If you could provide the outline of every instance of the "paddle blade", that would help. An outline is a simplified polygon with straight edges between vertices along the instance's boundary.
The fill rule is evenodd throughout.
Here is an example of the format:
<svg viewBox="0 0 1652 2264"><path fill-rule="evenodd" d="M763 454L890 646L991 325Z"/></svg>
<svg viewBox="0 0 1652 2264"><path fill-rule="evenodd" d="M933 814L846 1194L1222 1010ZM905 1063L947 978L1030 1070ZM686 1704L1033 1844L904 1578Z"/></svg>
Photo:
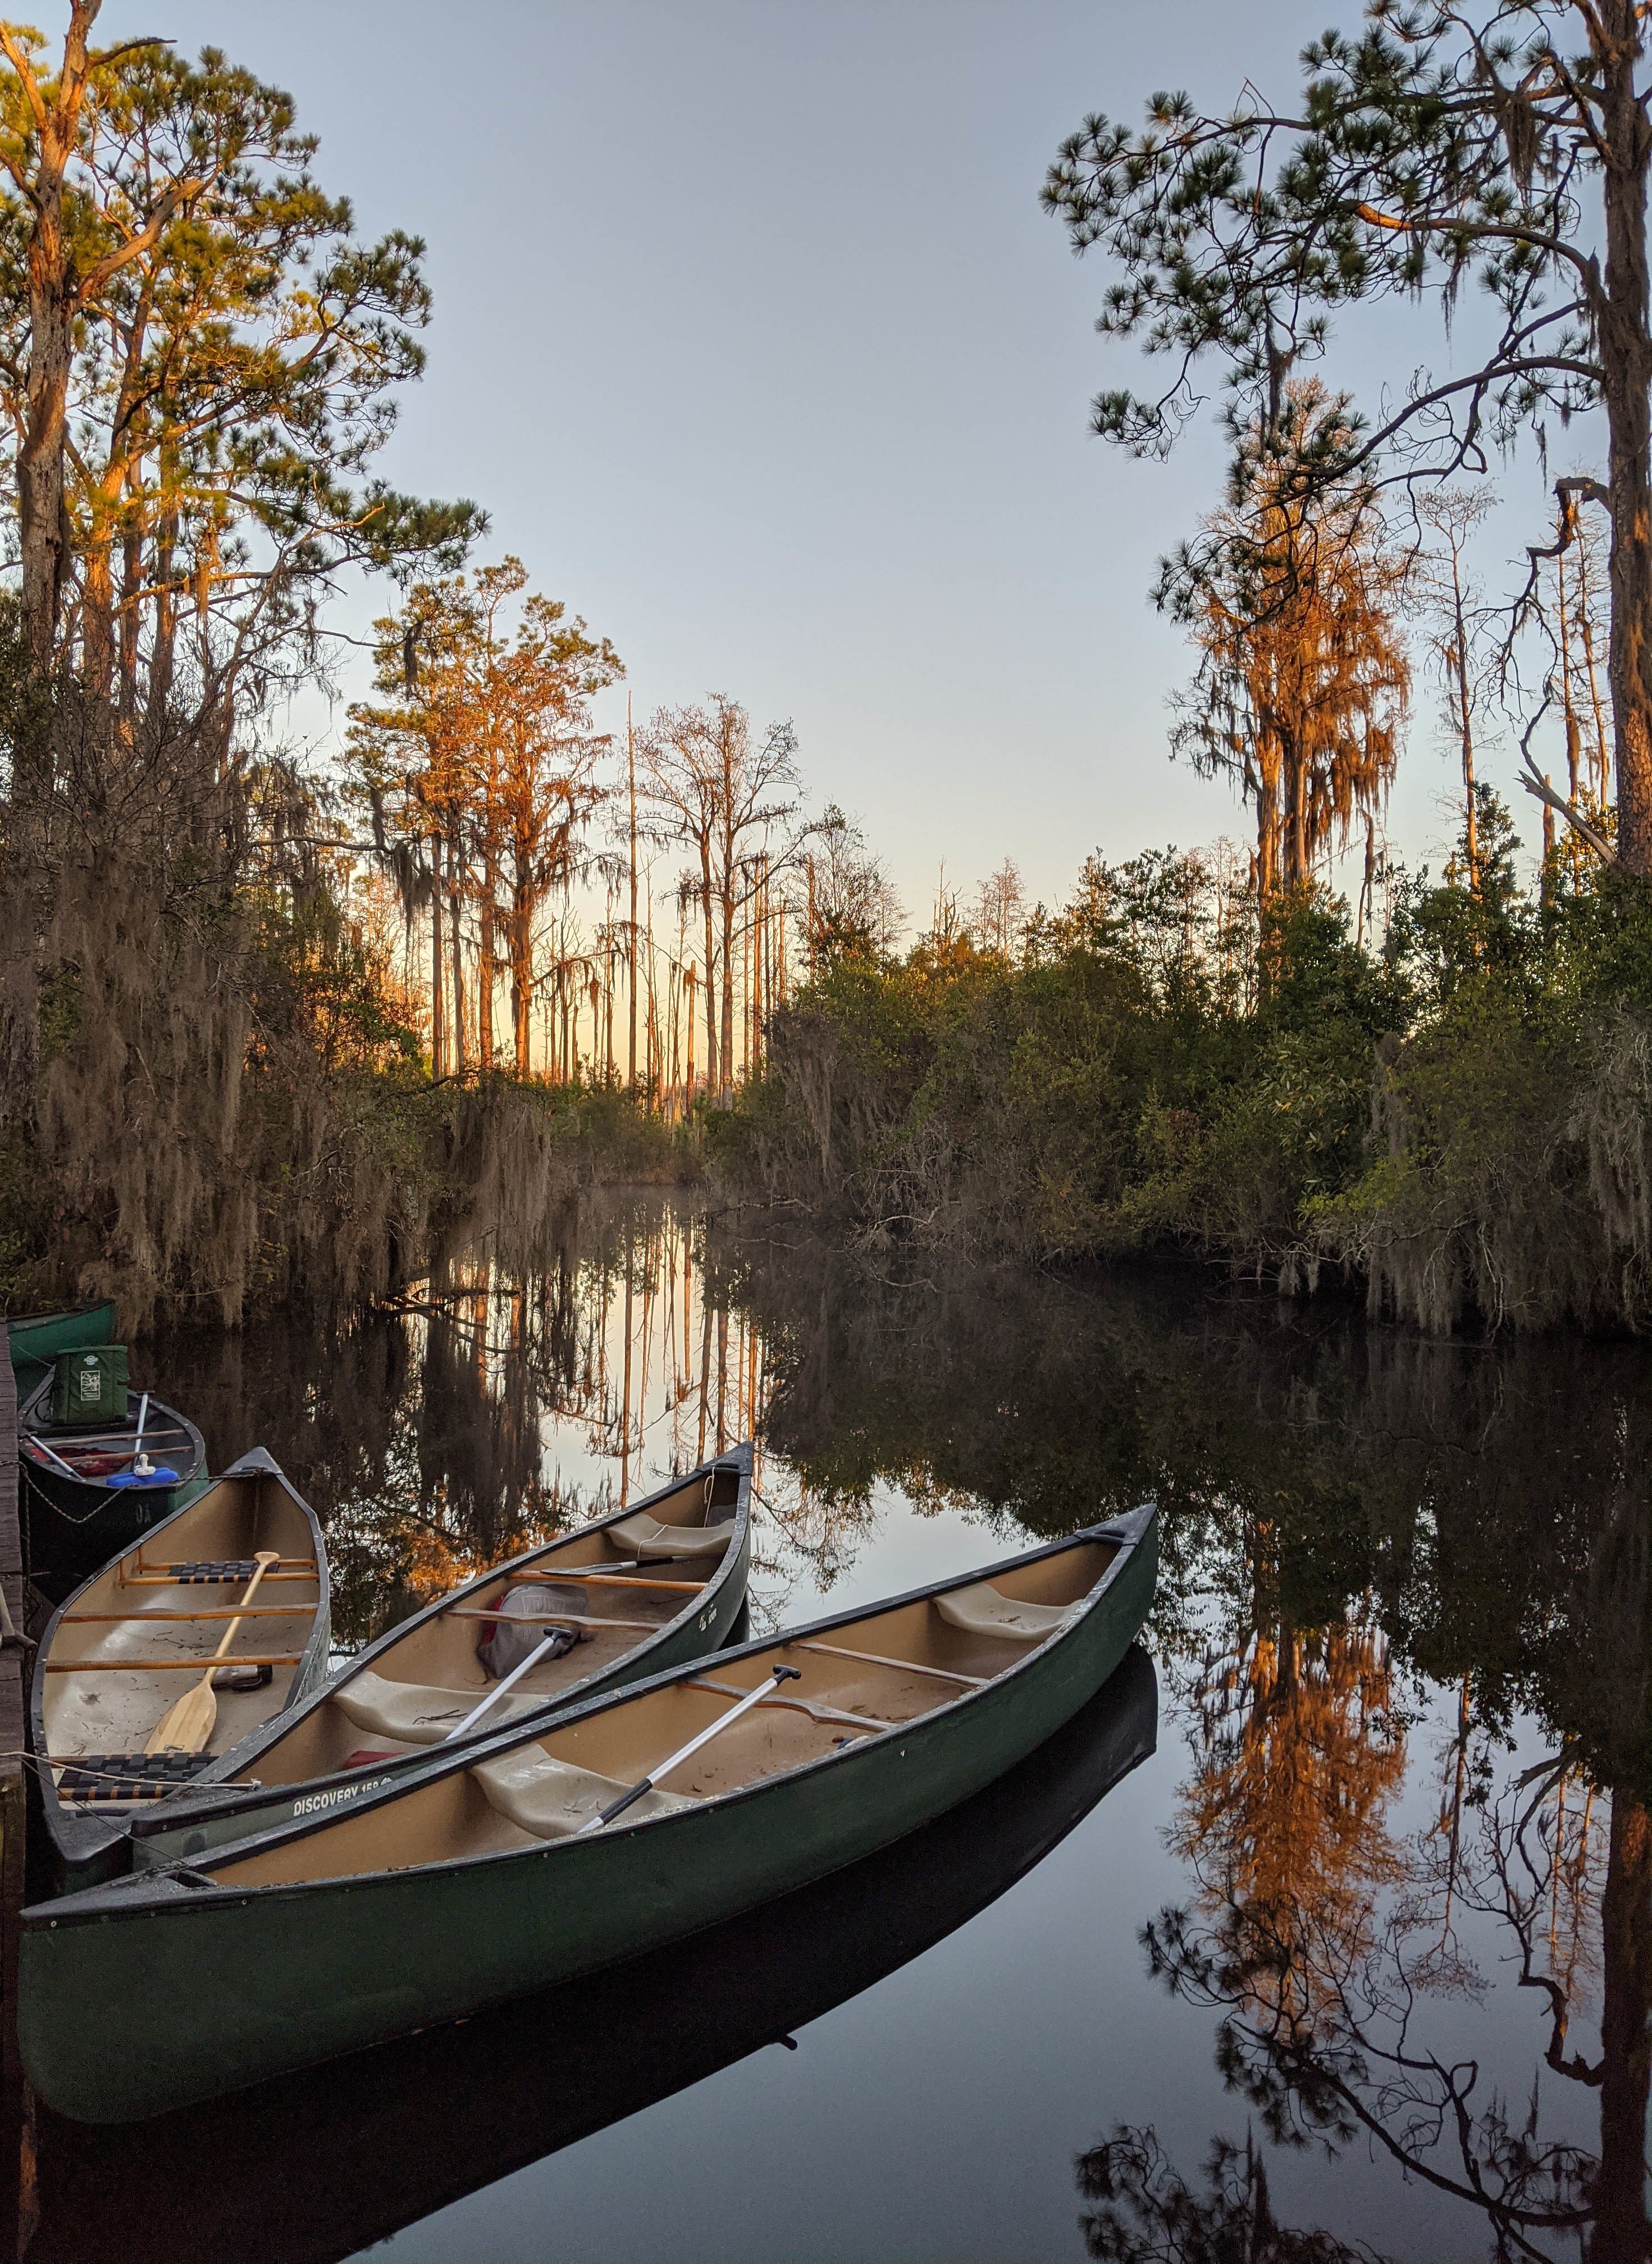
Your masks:
<svg viewBox="0 0 1652 2264"><path fill-rule="evenodd" d="M215 1726L217 1703L209 1673L167 1710L146 1742L145 1752L151 1754L171 1749L193 1753L205 1750Z"/></svg>

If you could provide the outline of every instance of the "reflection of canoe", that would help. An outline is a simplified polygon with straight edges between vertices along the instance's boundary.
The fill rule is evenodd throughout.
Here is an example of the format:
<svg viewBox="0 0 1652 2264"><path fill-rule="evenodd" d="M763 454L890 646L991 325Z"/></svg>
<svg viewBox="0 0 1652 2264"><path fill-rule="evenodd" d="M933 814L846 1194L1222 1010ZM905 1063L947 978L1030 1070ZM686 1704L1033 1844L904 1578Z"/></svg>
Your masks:
<svg viewBox="0 0 1652 2264"><path fill-rule="evenodd" d="M206 1762L314 1687L324 1677L329 1650L329 1581L318 1521L267 1454L255 1449L199 1496L84 1583L52 1617L36 1655L32 1705L34 1751L50 1758L40 1772L44 1811L59 1879L78 1886L127 1868L127 1828L199 1763L149 1757L143 1747L163 1713L196 1682L234 1621L261 1550L277 1550L281 1563L266 1571L226 1651L225 1670L214 1679L218 1713Z"/></svg>
<svg viewBox="0 0 1652 2264"><path fill-rule="evenodd" d="M82 1565L111 1554L163 1520L200 1492L206 1454L200 1433L188 1419L152 1397L128 1390L125 1421L92 1429L55 1426L50 1419L51 1373L47 1370L25 1398L18 1411L19 1456L26 1506L31 1513L42 1506L75 1529L74 1543ZM145 1479L134 1473L140 1411L144 1417L141 1444L144 1458L157 1470L173 1474L163 1479ZM38 1550L31 1529L31 1556L49 1564L57 1554L55 1535L43 1535Z"/></svg>
<svg viewBox="0 0 1652 2264"><path fill-rule="evenodd" d="M749 1564L752 1448L739 1445L639 1501L475 1578L383 1635L291 1714L245 1739L187 1794L175 1796L134 1826L134 1859L150 1868L305 1816L324 1814L429 1765L431 1749L441 1745L543 1637L546 1621L567 1629L568 1650L533 1665L477 1724L468 1742L702 1656L727 1641L744 1597ZM483 1665L478 1650L501 1627L513 1651ZM525 1615L521 1629L476 1615L496 1612L507 1593ZM208 1782L253 1778L264 1791L206 1793Z"/></svg>
<svg viewBox="0 0 1652 2264"><path fill-rule="evenodd" d="M135 2117L449 2018L682 1937L884 1847L981 1789L1057 1729L1107 1679L1141 1625L1153 1595L1156 1537L1151 1508L974 1574L939 1583L873 1610L842 1615L583 1705L533 1737L513 1731L438 1764L410 1788L367 1795L344 1815L300 1823L207 1854L196 1869L133 1877L24 1912L18 2029L36 2090L60 2110L94 2121ZM796 1677L607 1829L583 1831L622 1787L641 1778L781 1665Z"/></svg>
<svg viewBox="0 0 1652 2264"><path fill-rule="evenodd" d="M1103 1690L1039 1749L986 1790L891 1847L691 1940L482 2015L122 2131L73 2126L40 2108L37 2129L39 2220L30 2264L79 2264L86 2255L121 2255L125 2264L212 2264L248 2253L248 2226L258 2227L257 2252L292 2264L334 2264L540 2158L641 2110L815 2020L929 1948L986 1907L1047 1854L1154 1747L1157 1692L1150 1661L1134 1648Z"/></svg>
<svg viewBox="0 0 1652 2264"><path fill-rule="evenodd" d="M16 1317L5 1322L10 1354L23 1394L32 1391L61 1353L106 1344L112 1340L116 1325L116 1307L111 1302L74 1310Z"/></svg>

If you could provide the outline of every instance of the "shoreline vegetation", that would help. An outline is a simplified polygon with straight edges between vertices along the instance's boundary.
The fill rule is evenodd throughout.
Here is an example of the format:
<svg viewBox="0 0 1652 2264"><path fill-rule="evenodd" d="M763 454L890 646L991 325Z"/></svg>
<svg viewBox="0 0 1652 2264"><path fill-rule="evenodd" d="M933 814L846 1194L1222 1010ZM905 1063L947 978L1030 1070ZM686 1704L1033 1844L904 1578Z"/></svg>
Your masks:
<svg viewBox="0 0 1652 2264"><path fill-rule="evenodd" d="M1369 10L1365 33L1307 50L1308 122L1199 116L1186 96L1156 97L1140 132L1093 116L1056 156L1043 199L1075 250L1111 262L1099 330L1181 367L1168 393L1097 396L1094 431L1139 454L1165 454L1195 412L1194 367L1225 384L1226 494L1160 567L1153 601L1187 631L1193 674L1172 701L1171 752L1235 789L1248 843L1088 861L1066 905L1030 908L1008 860L964 913L944 886L915 945L887 868L851 816L807 804L796 731L720 692L601 729L627 668L610 642L508 555L488 561L481 504L398 493L376 471L433 313L419 238L360 236L349 200L327 194L293 99L207 47L192 62L159 40L92 45L101 0L69 0L62 44L22 30L1 41L0 220L12 252L0 283L0 469L15 522L15 585L0 597L0 1295L9 1306L113 1295L134 1332L163 1313L235 1324L285 1300L340 1313L464 1262L526 1274L570 1201L597 1183L706 1178L738 1203L791 1205L879 1266L896 1249L1045 1265L1174 1252L1300 1295L1331 1281L1364 1288L1370 1311L1424 1329L1641 1331L1652 1321L1652 468L1645 412L1652 316L1646 258L1600 272L1587 176L1643 256L1652 140L1617 150L1624 55L1590 27L1598 77L1575 77L1535 18L1519 83L1489 83L1458 11ZM1378 427L1327 380L1332 315L1348 301L1404 298L1446 317L1473 278L1506 326L1478 375L1407 396ZM1453 761L1459 840L1441 874L1405 871L1383 826L1425 680ZM340 592L389 585L369 641L372 688L325 751L299 751L282 719L300 689L341 692ZM1553 409L1605 446L1605 473L1568 470L1531 514L1482 476L1492 445L1513 453ZM1533 860L1483 773L1501 741L1542 810ZM1527 562L1518 592L1488 591L1494 509ZM1365 850L1351 903L1335 877Z"/></svg>
<svg viewBox="0 0 1652 2264"><path fill-rule="evenodd" d="M1519 886L1508 813L1483 785L1476 790L1477 889L1468 888L1461 854L1441 881L1395 873L1385 941L1376 953L1356 939L1347 904L1312 885L1278 898L1264 919L1219 858L1166 851L1112 867L1092 859L1069 904L1028 918L1013 954L938 929L902 961L865 950L841 954L774 1017L763 1069L710 1128L715 1169L749 1198L796 1206L880 1261L897 1246L965 1257L1066 1261L1176 1252L1298 1294L1333 1279L1364 1286L1369 1310L1441 1333L1465 1325L1638 1331L1652 1317L1652 912L1643 884L1606 870L1578 876L1553 852L1535 889Z"/></svg>

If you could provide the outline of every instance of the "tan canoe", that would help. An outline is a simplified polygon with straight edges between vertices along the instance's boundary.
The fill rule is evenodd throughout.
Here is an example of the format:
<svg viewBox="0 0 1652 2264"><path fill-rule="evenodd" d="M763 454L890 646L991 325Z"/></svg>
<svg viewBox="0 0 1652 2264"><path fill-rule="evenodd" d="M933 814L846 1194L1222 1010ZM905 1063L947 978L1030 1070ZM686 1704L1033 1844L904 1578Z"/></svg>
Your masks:
<svg viewBox="0 0 1652 2264"><path fill-rule="evenodd" d="M84 1583L52 1617L35 1658L31 1729L40 1772L44 1811L60 1878L73 1887L128 1868L124 1837L132 1817L203 1771L246 1735L317 1687L325 1676L330 1646L330 1590L324 1548L316 1518L266 1452L257 1448ZM213 1683L217 1721L205 1753L149 1755L145 1745L168 1710L199 1681L232 1628L228 1647ZM277 1554L244 1612L236 1608L252 1580L259 1550Z"/></svg>

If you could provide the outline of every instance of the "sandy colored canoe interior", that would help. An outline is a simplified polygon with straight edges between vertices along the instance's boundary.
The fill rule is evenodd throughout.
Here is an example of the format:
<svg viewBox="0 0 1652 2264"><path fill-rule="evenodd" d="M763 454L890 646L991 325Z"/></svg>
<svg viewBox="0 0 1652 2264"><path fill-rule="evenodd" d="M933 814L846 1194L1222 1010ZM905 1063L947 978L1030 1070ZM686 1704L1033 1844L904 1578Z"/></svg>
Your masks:
<svg viewBox="0 0 1652 2264"><path fill-rule="evenodd" d="M563 1656L542 1659L503 1696L483 1722L496 1729L610 1668L692 1609L719 1571L734 1533L740 1481L739 1468L727 1463L652 1498L615 1525L565 1537L513 1560L482 1582L460 1590L438 1612L420 1620L365 1667L341 1674L246 1765L246 1778L264 1785L289 1785L427 1748L447 1738L497 1682L479 1657L478 1644L508 1593L525 1593L535 1616L575 1630L579 1640ZM642 1558L639 1571L612 1570Z"/></svg>
<svg viewBox="0 0 1652 2264"><path fill-rule="evenodd" d="M229 1578L175 1577L177 1566L243 1567L261 1551L276 1550L282 1561L264 1575L224 1658L227 1668L243 1659L274 1659L269 1681L256 1690L217 1689L217 1721L208 1750L221 1753L283 1707L312 1630L322 1595L313 1529L301 1505L272 1473L221 1477L192 1506L114 1561L64 1609L40 1667L45 1738L55 1782L62 1780L61 1763L78 1755L139 1755L165 1711L204 1673L248 1587L250 1571Z"/></svg>
<svg viewBox="0 0 1652 2264"><path fill-rule="evenodd" d="M1081 1541L1028 1564L837 1627L820 1638L786 1636L729 1665L713 1660L662 1687L529 1740L499 1755L250 1855L198 1861L222 1886L291 1883L479 1856L566 1839L785 1664L799 1672L627 1812L629 1825L786 1773L887 1730L910 1724L995 1680L1059 1634L1102 1580L1118 1552L1112 1543Z"/></svg>

